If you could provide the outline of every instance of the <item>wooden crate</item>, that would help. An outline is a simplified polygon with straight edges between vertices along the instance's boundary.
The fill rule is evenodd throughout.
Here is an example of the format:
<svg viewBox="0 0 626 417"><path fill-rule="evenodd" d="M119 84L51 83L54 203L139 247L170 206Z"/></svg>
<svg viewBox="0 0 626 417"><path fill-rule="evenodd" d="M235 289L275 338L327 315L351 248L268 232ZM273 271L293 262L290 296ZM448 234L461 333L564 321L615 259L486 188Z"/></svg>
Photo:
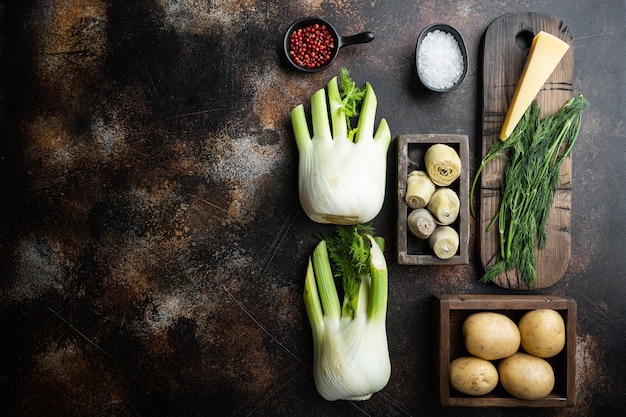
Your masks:
<svg viewBox="0 0 626 417"><path fill-rule="evenodd" d="M434 297L433 314L434 383L442 406L483 407L566 407L575 405L576 339L576 302L571 298L550 295L439 295ZM463 343L462 326L464 321L470 314L482 311L498 312L508 316L517 324L523 314L528 311L543 308L553 309L560 313L564 320L566 329L566 341L564 349L555 357L546 359L552 366L555 372L555 386L552 392L545 398L537 400L521 400L509 394L499 385L490 393L483 396L475 397L458 392L451 386L449 378L451 361L461 356L468 355Z"/></svg>
<svg viewBox="0 0 626 417"><path fill-rule="evenodd" d="M469 154L468 139L467 135L442 134L409 134L397 136L398 154L397 224L397 259L399 264L408 265L444 265L467 264L469 260ZM462 168L459 179L449 186L458 194L461 204L458 219L451 225L459 234L459 248L456 255L449 259L441 259L434 255L426 240L419 239L408 230L407 218L411 210L405 200L408 174L414 170L425 170L424 163L424 156L429 147L438 143L449 145L457 151L461 160Z"/></svg>

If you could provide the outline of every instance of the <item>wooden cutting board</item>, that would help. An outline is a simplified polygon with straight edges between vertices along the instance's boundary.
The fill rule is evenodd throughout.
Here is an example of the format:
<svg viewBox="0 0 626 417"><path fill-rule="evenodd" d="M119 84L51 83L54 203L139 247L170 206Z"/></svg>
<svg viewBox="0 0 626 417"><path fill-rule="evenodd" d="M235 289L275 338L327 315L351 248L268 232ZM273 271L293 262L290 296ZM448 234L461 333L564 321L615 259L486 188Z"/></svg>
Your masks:
<svg viewBox="0 0 626 417"><path fill-rule="evenodd" d="M569 44L570 48L537 96L537 101L544 114L557 112L572 96L573 70L573 41L568 29L560 19L550 15L527 12L507 14L493 21L486 30L484 38L482 86L483 90L482 123L482 155L486 154L492 143L499 139L499 133L527 58L532 38L541 30L556 36ZM547 288L560 280L568 268L571 254L571 157L562 166L560 180L548 223L548 239L546 247L536 250L537 274L535 289ZM487 233L485 229L497 212L501 197L500 190L506 161L502 158L489 163L481 175L479 195L480 201L479 225L481 262L486 269L494 263L499 249L499 237L495 227ZM521 290L530 290L517 269L499 275L493 282L502 287Z"/></svg>

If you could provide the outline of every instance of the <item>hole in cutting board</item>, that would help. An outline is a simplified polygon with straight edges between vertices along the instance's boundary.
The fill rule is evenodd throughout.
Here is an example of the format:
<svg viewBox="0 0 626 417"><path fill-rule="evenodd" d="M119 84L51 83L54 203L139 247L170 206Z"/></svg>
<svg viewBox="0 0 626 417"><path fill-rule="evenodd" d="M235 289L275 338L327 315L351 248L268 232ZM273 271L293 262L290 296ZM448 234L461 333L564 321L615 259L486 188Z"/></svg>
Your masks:
<svg viewBox="0 0 626 417"><path fill-rule="evenodd" d="M534 37L535 36L531 31L527 30L522 30L516 35L515 42L517 47L523 50L526 50L530 48Z"/></svg>

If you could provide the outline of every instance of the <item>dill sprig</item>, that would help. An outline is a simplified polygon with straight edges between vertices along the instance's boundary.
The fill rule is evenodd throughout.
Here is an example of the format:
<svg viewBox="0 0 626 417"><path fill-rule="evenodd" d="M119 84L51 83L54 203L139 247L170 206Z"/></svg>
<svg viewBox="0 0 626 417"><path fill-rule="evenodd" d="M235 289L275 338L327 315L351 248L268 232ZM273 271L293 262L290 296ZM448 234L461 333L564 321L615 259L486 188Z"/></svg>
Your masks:
<svg viewBox="0 0 626 417"><path fill-rule="evenodd" d="M321 237L326 241L327 249L331 263L331 268L335 277L341 277L344 293L343 316L353 317L358 299L359 289L362 275L369 273L371 255L370 250L370 243L366 236L369 235L374 236L374 229L369 225L359 224L352 227L338 227L335 235ZM375 238L382 250L383 248L378 238Z"/></svg>
<svg viewBox="0 0 626 417"><path fill-rule="evenodd" d="M489 282L506 271L518 268L528 287L533 288L536 282L536 268L535 247L543 248L547 243L547 223L559 180L560 170L563 163L571 153L580 131L583 110L587 105L587 101L580 95L569 100L558 112L541 119L540 110L536 102L532 103L510 137L504 141L496 141L482 160L472 184L470 192L470 209L474 216L473 196L478 178L487 164L498 157L503 156L507 158L501 192L502 198L497 212L487 227L487 232L497 225L499 240L499 252L495 262L481 278L481 282Z"/></svg>
<svg viewBox="0 0 626 417"><path fill-rule="evenodd" d="M355 82L351 78L348 70L346 67L342 67L340 71L340 95L348 129L348 138L353 141L357 130L357 128L354 123L358 116L360 111L360 106L364 98L366 92L365 88L358 87Z"/></svg>

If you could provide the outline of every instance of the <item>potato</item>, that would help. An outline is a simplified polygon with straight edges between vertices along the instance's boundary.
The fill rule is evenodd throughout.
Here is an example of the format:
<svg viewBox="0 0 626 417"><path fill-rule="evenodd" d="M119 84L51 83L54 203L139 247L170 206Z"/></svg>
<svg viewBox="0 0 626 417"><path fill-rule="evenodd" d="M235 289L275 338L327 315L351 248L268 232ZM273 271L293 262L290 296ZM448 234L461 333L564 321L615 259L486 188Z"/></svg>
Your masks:
<svg viewBox="0 0 626 417"><path fill-rule="evenodd" d="M465 394L476 396L484 395L492 391L496 386L498 382L498 373L496 367L490 362L486 360L471 356L464 356L453 360L450 365L450 381L452 386L457 390Z"/></svg>
<svg viewBox="0 0 626 417"><path fill-rule="evenodd" d="M560 352L564 348L566 338L564 321L561 315L553 309L538 309L527 312L520 320L518 326L521 337L521 347L528 353L535 356L543 358L548 358L554 356Z"/></svg>
<svg viewBox="0 0 626 417"><path fill-rule="evenodd" d="M495 360L507 357L518 351L520 344L520 333L516 324L508 317L503 314L494 312L478 312L470 315L463 323L462 330L466 349L471 354L480 358L488 360Z"/></svg>
<svg viewBox="0 0 626 417"><path fill-rule="evenodd" d="M544 359L533 356L523 352L519 352L511 356L502 360L498 365L498 370L501 384L508 393L518 398L529 400L537 400L545 397L552 391L555 381L555 377L554 372L550 364Z"/></svg>

